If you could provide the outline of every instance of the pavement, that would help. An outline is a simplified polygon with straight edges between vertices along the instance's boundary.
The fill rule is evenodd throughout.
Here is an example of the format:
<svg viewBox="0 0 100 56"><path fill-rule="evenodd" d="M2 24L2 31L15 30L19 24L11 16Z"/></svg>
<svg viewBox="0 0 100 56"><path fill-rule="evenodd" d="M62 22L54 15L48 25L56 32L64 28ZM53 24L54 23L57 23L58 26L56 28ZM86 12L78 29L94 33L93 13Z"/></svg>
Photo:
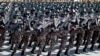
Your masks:
<svg viewBox="0 0 100 56"><path fill-rule="evenodd" d="M91 46L90 44L88 48L88 52L84 53L85 52L82 52L82 50L84 46L82 45L80 46L80 50L78 50L82 53L81 54L74 54L75 48L75 46L72 48L71 49L69 53L70 53L70 56L100 56L100 50L98 48L97 50L98 43L96 43L95 46L95 51L91 51L89 48ZM10 50L10 46L12 46L8 44L9 40L8 42L9 38L9 37L6 36L6 42L5 40L4 44L2 48L2 52L0 52L0 56L10 56L12 52L12 50ZM51 56L56 56L57 53L59 48L61 39L60 38L57 44L56 44ZM26 51L25 52L25 56L36 56L38 54L31 54L30 52L32 48L31 47L27 47ZM45 50L48 51L46 52L42 52L41 56L47 56L48 52L49 48L51 46L46 46ZM20 53L21 55L21 50L17 50L16 54L14 55L17 56L21 56ZM65 56L67 55L64 55L65 49L64 49L62 53L61 52L61 56ZM38 48L37 46L35 53L39 52L38 51ZM68 42L67 41L65 48L67 46ZM34 44L34 43L33 42L33 44Z"/></svg>

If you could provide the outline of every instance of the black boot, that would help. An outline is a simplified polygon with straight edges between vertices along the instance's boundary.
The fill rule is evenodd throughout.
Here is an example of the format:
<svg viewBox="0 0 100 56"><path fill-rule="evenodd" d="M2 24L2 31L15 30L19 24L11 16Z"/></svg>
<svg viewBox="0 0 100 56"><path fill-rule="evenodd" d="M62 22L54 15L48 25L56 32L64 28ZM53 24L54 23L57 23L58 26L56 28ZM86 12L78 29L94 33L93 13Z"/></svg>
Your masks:
<svg viewBox="0 0 100 56"><path fill-rule="evenodd" d="M40 54L37 54L37 56L40 56Z"/></svg>
<svg viewBox="0 0 100 56"><path fill-rule="evenodd" d="M21 43L18 48L21 49Z"/></svg>
<svg viewBox="0 0 100 56"><path fill-rule="evenodd" d="M51 55L50 51L47 56L51 56Z"/></svg>
<svg viewBox="0 0 100 56"><path fill-rule="evenodd" d="M45 49L45 45L42 50L42 52L46 52Z"/></svg>
<svg viewBox="0 0 100 56"><path fill-rule="evenodd" d="M13 50L13 44L10 48L10 50Z"/></svg>
<svg viewBox="0 0 100 56"><path fill-rule="evenodd" d="M87 52L87 48L85 48L84 47L83 52Z"/></svg>
<svg viewBox="0 0 100 56"><path fill-rule="evenodd" d="M35 48L36 47L34 47L31 52L32 54L36 54L34 52Z"/></svg>
<svg viewBox="0 0 100 56"><path fill-rule="evenodd" d="M100 45L99 44L98 49L100 49Z"/></svg>
<svg viewBox="0 0 100 56"><path fill-rule="evenodd" d="M32 42L30 42L28 46L29 47L31 47Z"/></svg>
<svg viewBox="0 0 100 56"><path fill-rule="evenodd" d="M14 56L14 53L16 52L12 52L11 56Z"/></svg>
<svg viewBox="0 0 100 56"><path fill-rule="evenodd" d="M90 50L94 51L94 46L91 46Z"/></svg>
<svg viewBox="0 0 100 56"><path fill-rule="evenodd" d="M22 50L21 55L24 56L24 51L23 52Z"/></svg>
<svg viewBox="0 0 100 56"><path fill-rule="evenodd" d="M70 49L67 49L64 54L69 56L69 52L68 54L69 50Z"/></svg>
<svg viewBox="0 0 100 56"><path fill-rule="evenodd" d="M60 50L57 54L57 56L60 56L60 52L61 54Z"/></svg>
<svg viewBox="0 0 100 56"><path fill-rule="evenodd" d="M77 48L75 51L75 54L80 54L79 50Z"/></svg>

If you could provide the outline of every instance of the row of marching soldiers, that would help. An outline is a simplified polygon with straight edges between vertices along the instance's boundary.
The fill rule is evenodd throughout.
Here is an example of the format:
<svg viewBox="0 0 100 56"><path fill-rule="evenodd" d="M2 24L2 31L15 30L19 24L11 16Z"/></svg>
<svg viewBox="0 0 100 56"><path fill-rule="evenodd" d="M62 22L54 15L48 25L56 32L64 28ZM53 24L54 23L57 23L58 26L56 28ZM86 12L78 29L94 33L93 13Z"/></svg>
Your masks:
<svg viewBox="0 0 100 56"><path fill-rule="evenodd" d="M49 45L50 47L48 51L48 52L47 56L51 56L51 53L54 49L55 45L58 41L58 39L61 39L61 45L59 46L59 50L57 54L57 56L60 56L63 50L67 50L63 53L66 55L69 55L69 52L72 47L74 47L74 41L76 41L75 46L76 48L75 53L78 54L80 53L79 49L82 44L84 46L83 51L83 52L87 52L88 46L91 45L90 51L91 50L95 50L95 45L97 42L97 40L99 44L98 48L100 48L100 10L99 12L100 7L100 3L88 4L88 6L86 2L86 4L76 3L28 3L30 4L22 3L13 3L15 4L7 3L2 3L0 7L0 47L2 47L6 37L5 38L5 33L8 32L9 34L9 43L11 46L10 50L14 50L13 51L11 55L12 56L14 56L17 50L22 49L21 55L24 55L25 51L27 47L32 47L31 53L33 53L34 55L36 47L40 47L39 48L37 55L38 56L42 55L41 54L41 52L45 52L46 50L46 46ZM1 53L3 51L2 48L0 49ZM68 44L66 47L66 43L68 42Z"/></svg>

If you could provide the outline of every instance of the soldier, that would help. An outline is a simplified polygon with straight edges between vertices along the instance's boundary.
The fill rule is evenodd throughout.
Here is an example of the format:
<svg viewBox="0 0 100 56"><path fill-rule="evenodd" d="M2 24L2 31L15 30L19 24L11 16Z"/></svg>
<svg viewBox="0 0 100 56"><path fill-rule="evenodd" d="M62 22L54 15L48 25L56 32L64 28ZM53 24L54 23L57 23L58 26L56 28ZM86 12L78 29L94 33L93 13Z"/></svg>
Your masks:
<svg viewBox="0 0 100 56"><path fill-rule="evenodd" d="M14 52L15 54L17 50L21 41L21 32L19 31L14 31L11 35L11 48L10 49L14 51L12 53L11 56L14 56ZM15 46L14 47L14 45L15 45Z"/></svg>
<svg viewBox="0 0 100 56"><path fill-rule="evenodd" d="M85 45L83 49L83 52L87 52L87 48L91 41L93 34L93 27L90 27L90 29L86 29L85 32L85 37L84 35L85 40L84 41L84 45Z"/></svg>
<svg viewBox="0 0 100 56"><path fill-rule="evenodd" d="M2 47L5 39L5 33L6 29L3 22L1 20L0 22L0 47ZM0 50L1 52L1 48Z"/></svg>
<svg viewBox="0 0 100 56"><path fill-rule="evenodd" d="M21 47L22 49L21 55L24 55L27 45L28 45L29 37L31 33L29 26L26 25L24 29L24 31L23 29L21 35L22 33L22 37L20 38L22 38L20 43L19 45L20 49ZM22 45L22 44L24 44L23 48Z"/></svg>
<svg viewBox="0 0 100 56"><path fill-rule="evenodd" d="M38 56L40 55L42 51L44 46L45 46L46 38L47 34L51 31L50 30L49 26L45 28L43 30L43 27L40 33L39 32L36 33L39 33L36 37L36 35L33 36L37 38L33 38L35 39L35 45L34 43L33 48L31 52L32 53L34 53L34 51L37 45L39 44L39 51ZM35 30L34 29L34 31L35 31Z"/></svg>
<svg viewBox="0 0 100 56"><path fill-rule="evenodd" d="M76 38L77 31L76 31L75 27L72 27L70 31L69 30L70 36L69 43L66 50L64 54L67 55L69 55L69 53L68 53L70 49L73 45Z"/></svg>
<svg viewBox="0 0 100 56"><path fill-rule="evenodd" d="M47 55L48 56L52 55L51 54L51 52L52 52L57 40L58 31L54 31L53 28L49 34L50 34L50 41L51 39L50 45L50 49Z"/></svg>
<svg viewBox="0 0 100 56"><path fill-rule="evenodd" d="M81 53L79 51L79 48L83 41L82 41L84 37L84 30L81 28L77 28L78 31L76 41L76 48L75 53L77 54Z"/></svg>
<svg viewBox="0 0 100 56"><path fill-rule="evenodd" d="M100 29L97 25L95 29L94 27L94 31L92 39L92 46L89 48L92 50L94 50L94 46L98 39L100 34L100 30L98 29Z"/></svg>
<svg viewBox="0 0 100 56"><path fill-rule="evenodd" d="M57 56L60 56L60 54L64 48L67 40L68 34L67 36L68 32L68 31L64 29L60 30L59 31L59 35L61 36L57 36L61 38L61 43L59 51L58 50Z"/></svg>
<svg viewBox="0 0 100 56"><path fill-rule="evenodd" d="M12 19L13 20L10 20L7 24L8 31L10 32L9 36L10 36L9 44L11 44L11 34L16 30L17 32L18 28L19 28L17 23L16 20ZM15 17L16 16L12 17L15 18Z"/></svg>
<svg viewBox="0 0 100 56"><path fill-rule="evenodd" d="M84 40L85 38L84 43L85 45L83 49L83 52L87 52L87 48L90 43L94 33L94 29L96 24L94 19L90 19L88 18L87 26L88 24L87 28L88 27L85 31L85 33Z"/></svg>

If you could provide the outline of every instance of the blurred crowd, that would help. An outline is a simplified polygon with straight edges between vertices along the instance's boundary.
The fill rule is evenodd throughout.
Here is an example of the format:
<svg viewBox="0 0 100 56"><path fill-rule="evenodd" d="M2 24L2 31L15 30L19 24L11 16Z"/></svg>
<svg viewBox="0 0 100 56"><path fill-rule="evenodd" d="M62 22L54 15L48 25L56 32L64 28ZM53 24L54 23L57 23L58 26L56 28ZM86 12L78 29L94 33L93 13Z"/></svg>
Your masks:
<svg viewBox="0 0 100 56"><path fill-rule="evenodd" d="M11 44L11 49L13 49L13 51L11 55L12 56L15 54L16 50L21 48L23 49L21 54L24 55L25 50L27 46L31 47L32 46L32 49L31 53L34 53L35 48L38 46L39 48L39 53L38 51L37 56L39 56L40 55L42 51L44 51L46 45L50 45L50 49L48 53L48 56L50 56L52 51L53 51L54 46L58 40L59 39L61 39L61 44L57 56L60 56L60 54L65 47L66 42L69 42L68 46L66 48L65 55L69 55L69 49L73 47L73 44L75 40L76 42L76 48L75 53L78 54L79 54L79 48L82 43L84 44L84 48L83 51L86 52L89 44L91 44L91 50L94 50L94 46L97 41L100 43L100 2L93 3L87 2L89 3L70 2L47 2L43 2L33 3L35 2L25 3L21 2L17 3L13 2L14 3L0 3L0 41L1 39L0 46L2 47L4 40L5 42L5 36L4 38L5 32L9 32L9 38L10 36L9 44ZM68 34L70 34L70 37L68 41L68 38ZM34 42L34 45L31 44ZM22 44L24 44L23 48L22 45ZM99 47L100 49L100 44Z"/></svg>

